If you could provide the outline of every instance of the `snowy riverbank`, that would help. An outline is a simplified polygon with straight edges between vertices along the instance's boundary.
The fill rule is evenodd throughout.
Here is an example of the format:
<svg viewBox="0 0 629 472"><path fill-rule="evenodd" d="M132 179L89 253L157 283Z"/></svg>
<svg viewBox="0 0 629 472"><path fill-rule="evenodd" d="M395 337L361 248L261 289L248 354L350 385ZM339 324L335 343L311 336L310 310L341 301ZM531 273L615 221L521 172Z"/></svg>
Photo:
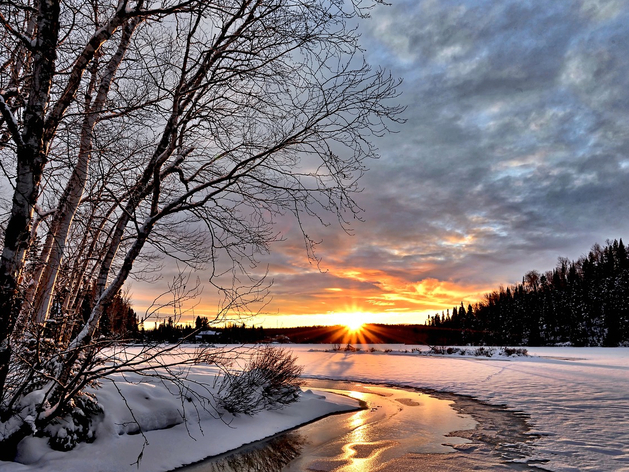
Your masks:
<svg viewBox="0 0 629 472"><path fill-rule="evenodd" d="M96 471L101 472L142 471L151 472L168 471L273 435L332 413L357 409L357 400L337 395L314 393L308 390L301 394L299 401L280 410L264 411L253 416L241 415L236 417L226 414L221 418L210 408L206 410L186 400L182 401L169 392L169 387L156 378L151 383L137 383L139 378L127 374L114 376L115 383L107 381L95 392L105 412L104 418L96 427L96 440L90 444L80 444L69 452L52 451L47 444L47 438L28 438L19 445L18 463L0 462L0 472L25 472L44 471L75 472ZM199 365L190 369L187 375L191 383L206 384L212 391L217 370L211 366ZM137 424L141 425L144 434L137 434ZM140 452L143 458L137 463Z"/></svg>
<svg viewBox="0 0 629 472"><path fill-rule="evenodd" d="M412 346L378 345L379 352L325 352L326 346L288 345L304 368L304 376L315 378L348 379L369 382L403 385L469 395L492 404L502 404L530 415L533 432L541 436L534 444L532 459L544 461L543 468L554 471L629 471L629 348L529 348L530 357L476 358L461 356L421 356L412 354ZM207 412L201 412L199 421L192 410L184 403L188 417L188 428L183 424L179 412L183 405L167 393L163 386L131 383L118 378L118 386L124 393L138 421L147 429L168 426L172 427L146 432L147 444L139 471L163 471L213 455L268 436L329 413L353 407L355 401L331 395L327 400L311 393L303 394L300 401L282 410L264 412L252 417L242 416L230 419L227 425ZM0 463L1 471L136 471L135 462L144 442L142 435L128 433L132 419L113 384L106 382L97 394L107 413L98 430L98 439L92 444L82 444L69 453L53 452L46 447L45 439L29 439L21 446L21 459L29 464ZM207 366L196 366L189 372L193 379L212 384L216 371Z"/></svg>

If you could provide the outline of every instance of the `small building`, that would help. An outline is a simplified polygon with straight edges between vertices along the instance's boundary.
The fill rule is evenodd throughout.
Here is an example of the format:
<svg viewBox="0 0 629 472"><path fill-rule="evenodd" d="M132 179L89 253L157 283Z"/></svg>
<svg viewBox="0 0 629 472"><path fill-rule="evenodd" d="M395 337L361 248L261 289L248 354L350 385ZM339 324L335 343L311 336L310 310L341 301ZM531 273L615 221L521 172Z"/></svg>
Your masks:
<svg viewBox="0 0 629 472"><path fill-rule="evenodd" d="M202 342L213 342L217 340L220 333L216 331L210 330L204 330L202 331L201 331L195 335L195 342L199 343Z"/></svg>

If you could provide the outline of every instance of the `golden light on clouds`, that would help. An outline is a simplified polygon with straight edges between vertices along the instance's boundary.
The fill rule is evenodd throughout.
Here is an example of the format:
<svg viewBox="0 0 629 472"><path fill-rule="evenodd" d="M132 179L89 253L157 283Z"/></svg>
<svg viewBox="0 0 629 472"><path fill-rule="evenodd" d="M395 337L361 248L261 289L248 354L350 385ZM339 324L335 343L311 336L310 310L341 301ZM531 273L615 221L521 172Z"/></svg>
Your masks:
<svg viewBox="0 0 629 472"><path fill-rule="evenodd" d="M306 278L298 291L282 292L281 286L267 307L266 313L251 320L253 324L271 327L284 327L322 325L345 325L349 331L359 333L361 325L369 323L398 324L424 324L428 315L440 313L459 305L462 301L466 304L476 302L485 293L492 290L491 286L466 285L430 278L411 283L393 275L378 271L372 271L367 275L363 270L360 281L350 278L337 277L347 286L343 288L337 286L321 287L314 283L307 283L308 278L327 278L334 273L310 275Z"/></svg>
<svg viewBox="0 0 629 472"><path fill-rule="evenodd" d="M347 270L336 272L331 268L327 273L311 272L299 275L292 274L284 278L278 276L272 289L272 299L257 312L257 307L251 307L251 317L233 317L234 321L243 322L250 326L281 327L336 325L345 326L348 331L359 335L361 325L369 323L394 324L423 324L428 316L443 312L464 302L473 303L481 298L484 293L493 290L493 286L468 285L431 278L410 282L405 278L405 274L397 274L376 270ZM215 317L217 302L204 293L202 298L196 306L182 317L181 321L193 323L196 316ZM142 313L144 297L134 297L134 307L138 313Z"/></svg>
<svg viewBox="0 0 629 472"><path fill-rule="evenodd" d="M473 243L475 239L475 235L463 235L459 233L453 233L446 236L444 240L445 244L456 246L465 246Z"/></svg>
<svg viewBox="0 0 629 472"><path fill-rule="evenodd" d="M303 255L290 246L289 251L281 252L284 257L281 263L274 262L268 278L273 280L271 295L266 304L250 307L251 317L238 318L234 315L233 319L251 325L269 327L284 327L334 325L345 326L351 331L359 332L358 328L364 323L403 324L423 324L429 315L440 313L464 303L474 303L486 293L495 289L495 285L484 285L441 279L436 261L423 257L415 257L407 247L398 251L402 256L384 251L387 259L381 260L361 258L350 265L352 247L337 247L333 257L324 258L321 267L304 264ZM182 322L193 322L197 315L214 319L218 304L217 300L205 291L193 310L183 318ZM456 234L447 244L465 244L471 238ZM414 261L404 264L398 263L398 256ZM140 313L142 308L136 301L134 308Z"/></svg>

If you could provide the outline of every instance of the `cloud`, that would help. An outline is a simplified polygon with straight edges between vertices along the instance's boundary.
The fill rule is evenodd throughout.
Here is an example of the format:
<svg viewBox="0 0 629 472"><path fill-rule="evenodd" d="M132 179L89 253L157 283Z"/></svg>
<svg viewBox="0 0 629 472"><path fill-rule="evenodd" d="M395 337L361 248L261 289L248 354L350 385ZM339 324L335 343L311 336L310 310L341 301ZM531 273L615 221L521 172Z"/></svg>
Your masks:
<svg viewBox="0 0 629 472"><path fill-rule="evenodd" d="M372 162L362 182L365 189L357 198L366 222L356 224L353 238L334 226L307 225L308 234L320 239L321 272L308 262L297 226L286 218L280 219L287 241L271 246L271 254L261 259L275 281L270 312L324 314L352 304L366 311L408 313L419 313L457 304L502 284L516 283L526 271L551 269L559 255L575 259L597 242L628 235L629 225L626 208L629 197L629 115L629 9L626 1L549 2L540 0L483 1L407 0L374 9L371 19L361 24L368 62L385 67L405 80L401 88L407 122L395 134L377 140L382 159Z"/></svg>
<svg viewBox="0 0 629 472"><path fill-rule="evenodd" d="M419 232L423 237L455 230L473 239L479 250L507 251L516 244L540 251L555 238L569 239L576 235L581 242L593 237L589 222L596 221L598 227L618 231L627 227L616 223L611 206L627 198L625 153L628 62L618 45L627 44L626 15L620 9L608 10L604 19L594 7L565 2L467 2L454 7L447 2L418 2L382 9L384 20L375 14L369 44L381 44L373 49L372 59L385 61L392 68L408 75L405 92L409 105L407 126L393 139L382 141L384 160L367 178L376 195L382 195L383 181L391 184L386 199L403 203L405 215L414 204L416 219L422 222ZM386 203L380 197L377 207L387 213ZM539 240L545 232L547 242Z"/></svg>

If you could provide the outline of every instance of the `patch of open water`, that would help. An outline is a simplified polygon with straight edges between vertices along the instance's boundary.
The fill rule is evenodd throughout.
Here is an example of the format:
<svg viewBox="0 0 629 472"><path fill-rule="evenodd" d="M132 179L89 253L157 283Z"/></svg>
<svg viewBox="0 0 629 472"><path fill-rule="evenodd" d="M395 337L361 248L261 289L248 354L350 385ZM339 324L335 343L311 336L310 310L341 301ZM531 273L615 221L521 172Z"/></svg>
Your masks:
<svg viewBox="0 0 629 472"><path fill-rule="evenodd" d="M360 401L366 408L356 412L330 416L293 430L177 470L183 472L396 472L491 470L529 470L534 465L525 461L533 437L527 434L526 416L498 407L487 405L468 397L389 386L361 384L349 382L310 380L307 387L350 396Z"/></svg>

